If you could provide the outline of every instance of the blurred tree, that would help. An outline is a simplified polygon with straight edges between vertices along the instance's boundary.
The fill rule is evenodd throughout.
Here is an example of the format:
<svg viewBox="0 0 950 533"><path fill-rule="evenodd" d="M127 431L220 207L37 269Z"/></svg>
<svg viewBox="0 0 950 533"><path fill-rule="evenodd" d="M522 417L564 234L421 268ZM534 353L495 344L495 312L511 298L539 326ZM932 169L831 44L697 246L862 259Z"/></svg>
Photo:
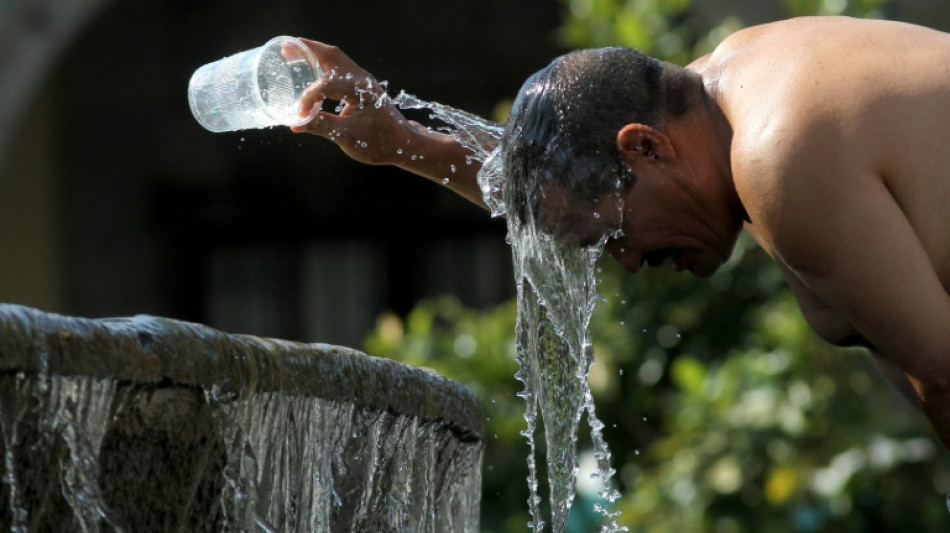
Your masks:
<svg viewBox="0 0 950 533"><path fill-rule="evenodd" d="M596 308L591 326L597 360L589 378L622 487L622 522L635 532L811 532L950 531L944 496L950 489L950 462L919 414L883 382L862 350L839 350L819 341L805 324L775 265L748 238L741 238L732 259L708 281L659 269L631 276L610 260L601 261L598 289L605 300ZM527 531L526 447L521 434L524 404L515 397L521 386L514 378L514 303L483 312L462 308L453 298L423 301L405 318L384 315L366 345L367 352L431 368L472 388L482 396L488 422L481 528L495 533ZM565 18L560 37L568 47L631 45L662 59L684 64L708 51L743 24L736 16L709 27L691 12L691 0L564 0ZM789 15L836 14L879 16L884 0L786 0ZM598 521L591 509L596 493L585 487L582 474L570 526L572 531L595 531Z"/></svg>

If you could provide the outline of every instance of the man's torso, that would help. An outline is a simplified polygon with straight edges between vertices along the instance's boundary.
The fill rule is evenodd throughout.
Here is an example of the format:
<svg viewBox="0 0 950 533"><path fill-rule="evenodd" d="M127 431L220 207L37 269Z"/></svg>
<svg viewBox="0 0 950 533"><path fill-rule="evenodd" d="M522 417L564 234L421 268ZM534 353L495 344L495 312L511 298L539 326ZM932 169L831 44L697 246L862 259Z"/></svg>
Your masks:
<svg viewBox="0 0 950 533"><path fill-rule="evenodd" d="M748 228L763 247L781 264L809 322L826 340L840 344L861 341L855 329L824 303L796 273L812 270L820 276L824 253L808 250L809 233L822 229L808 226L808 210L840 210L843 217L860 207L844 205L826 191L848 186L854 190L883 186L893 198L921 244L945 291L950 285L950 107L950 35L906 24L829 17L791 20L752 28L734 34L698 66L733 128L732 165L736 187L752 221ZM822 162L804 177L793 170L810 157ZM841 243L846 246L873 246L873 234L867 243Z"/></svg>

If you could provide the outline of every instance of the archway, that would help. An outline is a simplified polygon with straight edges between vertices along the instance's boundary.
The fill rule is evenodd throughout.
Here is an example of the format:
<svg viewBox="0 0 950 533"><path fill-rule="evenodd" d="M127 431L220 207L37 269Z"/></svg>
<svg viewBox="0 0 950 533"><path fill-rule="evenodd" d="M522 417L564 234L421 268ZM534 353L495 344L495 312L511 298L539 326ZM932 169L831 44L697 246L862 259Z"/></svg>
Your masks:
<svg viewBox="0 0 950 533"><path fill-rule="evenodd" d="M16 131L23 113L37 87L55 62L58 55L89 20L93 18L99 10L112 0L76 0L69 2L61 2L54 0L12 0L12 5L5 6L5 12L0 21L0 163L4 158L11 136Z"/></svg>

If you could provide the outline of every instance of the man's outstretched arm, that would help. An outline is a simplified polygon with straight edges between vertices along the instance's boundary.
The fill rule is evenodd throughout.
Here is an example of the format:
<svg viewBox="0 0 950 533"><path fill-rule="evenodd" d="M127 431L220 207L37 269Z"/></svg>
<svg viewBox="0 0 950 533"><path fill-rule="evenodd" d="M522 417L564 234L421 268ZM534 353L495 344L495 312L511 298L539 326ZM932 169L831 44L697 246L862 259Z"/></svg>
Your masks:
<svg viewBox="0 0 950 533"><path fill-rule="evenodd" d="M313 120L302 126L292 127L293 132L314 134L335 142L342 151L355 160L369 165L393 165L441 184L480 206L486 208L476 178L481 163L471 158L472 152L458 143L451 135L435 131L413 121L407 120L387 96L384 89L371 74L360 67L337 47L306 39L301 39L313 52L327 76L311 86L305 93L301 102L301 115L306 115L324 100L339 101L342 106L338 114L320 111Z"/></svg>

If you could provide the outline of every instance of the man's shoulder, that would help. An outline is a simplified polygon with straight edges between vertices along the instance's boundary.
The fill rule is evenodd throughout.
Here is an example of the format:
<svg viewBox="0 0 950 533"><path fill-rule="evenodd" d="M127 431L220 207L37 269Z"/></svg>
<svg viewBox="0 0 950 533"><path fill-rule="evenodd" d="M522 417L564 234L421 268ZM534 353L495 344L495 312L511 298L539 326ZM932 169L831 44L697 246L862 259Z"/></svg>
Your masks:
<svg viewBox="0 0 950 533"><path fill-rule="evenodd" d="M764 107L749 115L735 130L731 150L731 163L736 190L753 220L767 226L769 232L799 231L802 222L799 215L820 207L834 209L829 205L824 205L833 191L854 186L851 182L860 178L859 169L863 167L861 157L855 154L851 143L835 125L824 118L822 111L802 106L788 106L771 111Z"/></svg>
<svg viewBox="0 0 950 533"><path fill-rule="evenodd" d="M768 105L762 105L746 111L740 120L732 122L734 129L731 150L731 164L737 188L755 191L784 186L792 175L800 171L802 165L809 163L802 158L811 150L817 148L815 136L821 134L808 124L810 118L799 109L782 108L772 111Z"/></svg>
<svg viewBox="0 0 950 533"><path fill-rule="evenodd" d="M864 157L856 153L836 130L823 131L823 126L801 126L799 117L791 117L745 136L740 146L735 147L732 164L736 189L763 246L775 256L800 272L820 273L827 269L829 261L838 256L840 243L834 235L836 224L844 217L850 216L862 191L877 189L873 182L880 179L867 165Z"/></svg>

